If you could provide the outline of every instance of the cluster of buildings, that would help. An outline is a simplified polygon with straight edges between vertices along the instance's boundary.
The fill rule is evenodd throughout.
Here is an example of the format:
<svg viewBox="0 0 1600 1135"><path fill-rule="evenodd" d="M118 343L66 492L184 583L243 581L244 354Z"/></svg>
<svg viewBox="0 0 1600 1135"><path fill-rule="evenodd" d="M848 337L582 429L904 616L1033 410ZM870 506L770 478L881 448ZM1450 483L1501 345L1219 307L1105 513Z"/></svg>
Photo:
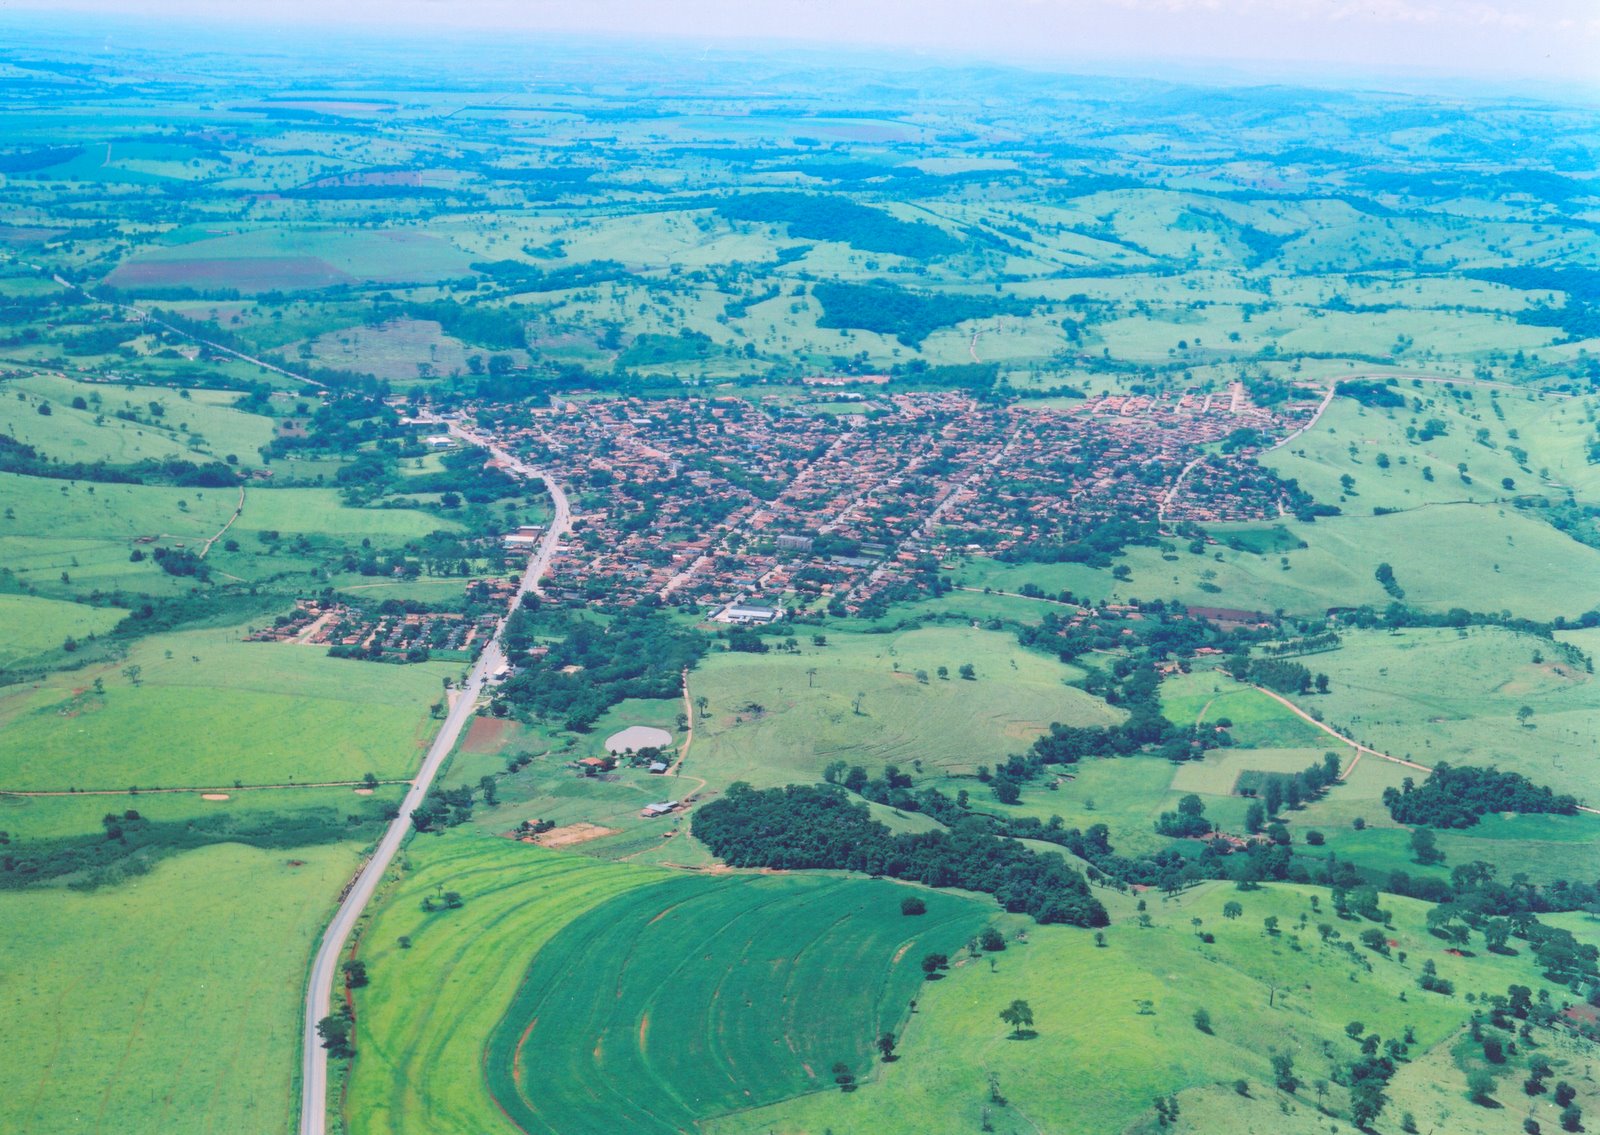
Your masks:
<svg viewBox="0 0 1600 1135"><path fill-rule="evenodd" d="M1305 422L1309 406L1264 410L1237 387L1223 394L1098 397L1060 408L994 405L961 392L884 393L862 414L809 412L779 400L716 397L603 399L536 410L510 409L492 430L499 442L537 466L557 471L574 494L574 529L553 564L545 591L559 598L692 602L733 623L758 624L777 617L777 601L838 603L850 612L956 553L1016 554L1042 544L1079 540L1098 525L1119 520L1171 522L1261 519L1283 513L1285 487L1251 456ZM507 535L507 546L536 543L536 529Z"/></svg>
<svg viewBox="0 0 1600 1135"><path fill-rule="evenodd" d="M390 654L401 655L418 650L474 655L493 633L495 622L493 615L474 620L458 613L440 612L389 614L374 614L343 604L302 598L291 615L280 616L273 625L250 632L247 641L290 643L335 648L345 653Z"/></svg>

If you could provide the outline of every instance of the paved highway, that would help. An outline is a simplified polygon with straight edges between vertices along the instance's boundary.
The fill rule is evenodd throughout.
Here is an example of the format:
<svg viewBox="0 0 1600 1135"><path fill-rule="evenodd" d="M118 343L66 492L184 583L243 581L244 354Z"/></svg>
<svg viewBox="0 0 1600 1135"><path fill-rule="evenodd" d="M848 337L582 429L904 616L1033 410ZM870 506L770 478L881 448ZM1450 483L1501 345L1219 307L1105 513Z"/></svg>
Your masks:
<svg viewBox="0 0 1600 1135"><path fill-rule="evenodd" d="M410 813L422 804L434 780L474 710L485 683L505 658L500 643L505 617L472 668L403 801L399 811L341 903L314 958L305 1000L300 1135L326 1135L328 1059L316 1029L317 1022L329 1014L342 953L358 920L411 827ZM449 432L472 444L482 446L519 475L543 480L554 500L555 516L538 547L507 613L529 592L536 592L570 523L569 501L555 478L524 464L481 436L452 421Z"/></svg>

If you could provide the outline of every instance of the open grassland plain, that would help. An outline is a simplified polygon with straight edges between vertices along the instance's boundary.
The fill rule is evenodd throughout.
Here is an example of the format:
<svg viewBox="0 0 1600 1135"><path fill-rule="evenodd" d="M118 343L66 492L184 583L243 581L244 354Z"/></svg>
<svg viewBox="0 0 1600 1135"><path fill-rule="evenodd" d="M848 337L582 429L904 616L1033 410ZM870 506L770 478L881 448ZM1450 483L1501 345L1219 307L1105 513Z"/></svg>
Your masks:
<svg viewBox="0 0 1600 1135"><path fill-rule="evenodd" d="M825 765L839 759L876 770L886 763L921 764L930 771L969 773L1024 750L1053 723L1111 725L1121 720L1122 712L1065 683L1083 672L1018 646L1011 634L938 626L876 634L829 634L827 647L802 646L796 654L712 654L690 675L691 696L707 698L708 708L697 720L693 750L684 770L723 786L739 779L761 786L819 779ZM973 665L975 680L959 679L960 666ZM949 677L936 676L943 665Z"/></svg>
<svg viewBox="0 0 1600 1135"><path fill-rule="evenodd" d="M127 612L121 609L112 607L93 607L83 604L24 595L0 594L0 665L0 669L29 663L43 656L62 656L63 643L109 632Z"/></svg>
<svg viewBox="0 0 1600 1135"><path fill-rule="evenodd" d="M1318 500L1336 504L1351 514L1462 501L1491 502L1525 494L1557 496L1570 489L1580 498L1592 498L1600 481L1585 452L1593 430L1594 400L1462 386L1450 389L1440 384L1402 381L1390 390L1408 402L1401 408L1372 408L1349 397L1337 397L1311 430L1262 458L1263 464L1287 478L1292 477ZM1353 480L1348 489L1339 479L1347 475Z"/></svg>
<svg viewBox="0 0 1600 1135"><path fill-rule="evenodd" d="M1117 900L1104 949L1087 932L1048 926L1012 927L1007 951L982 958L959 957L948 979L925 986L902 1038L898 1058L855 1093L820 1093L705 1124L714 1135L822 1135L827 1129L940 1134L978 1130L987 1116L997 1130L1072 1135L1155 1128L1151 1099L1176 1091L1186 1112L1189 1094L1244 1080L1250 1093L1297 1117L1280 1130L1340 1130L1354 1130L1317 1115L1317 1082L1324 1082L1327 1105L1343 1110L1346 1094L1330 1073L1360 1054L1344 1025L1357 1020L1387 1040L1413 1028L1412 1059L1455 1038L1471 1014L1465 991L1503 991L1510 982L1546 987L1531 959L1488 954L1456 958L1424 928L1425 903L1385 896L1384 907L1393 911L1391 956L1337 948L1372 923L1339 921L1309 905L1326 892L1283 885L1247 894L1209 883L1169 902L1149 901L1150 928L1139 927L1130 900ZM1016 997L1030 1002L1034 1034L1016 1038L996 1015ZM1417 973L1429 959L1462 993L1449 998L1423 992L1416 987ZM1294 1096L1274 1089L1270 1057L1290 1054L1301 1087ZM1465 1073L1455 1072L1439 1103L1466 1110ZM1313 925L1326 920L1341 936L1324 944ZM1194 1026L1198 1008L1210 1013L1210 1034ZM1223 905L1240 902L1240 918L1223 917ZM1398 1108L1378 1129L1398 1130ZM1229 1119L1211 1130L1246 1130ZM1268 916L1278 919L1279 934L1265 932ZM1553 989L1558 1005L1569 992Z"/></svg>
<svg viewBox="0 0 1600 1135"><path fill-rule="evenodd" d="M257 464L259 448L272 440L274 427L270 418L236 409L231 405L241 397L237 392L200 390L176 391L166 387L82 382L42 372L6 384L4 390L15 394L0 400L0 431L50 456L66 461L124 463L175 456L193 461L217 460L231 454L246 464ZM49 416L41 415L40 406L49 404Z"/></svg>
<svg viewBox="0 0 1600 1135"><path fill-rule="evenodd" d="M1314 616L1332 607L1370 605L1382 609L1391 599L1374 577L1379 564L1389 563L1409 605L1439 613L1456 606L1476 611L1510 610L1516 615L1547 621L1557 615L1573 617L1600 604L1600 551L1579 543L1512 504L1441 504L1380 516L1342 515L1307 524L1291 521L1270 525L1215 525L1208 532L1221 543L1198 554L1132 546L1118 562L1130 569L1127 580L1083 565L1007 564L980 558L969 559L955 574L966 585L1014 591L1031 582L1053 595L1065 590L1092 600L1176 599L1190 606L1219 607ZM1462 539L1470 540L1471 554L1462 555Z"/></svg>
<svg viewBox="0 0 1600 1135"><path fill-rule="evenodd" d="M239 546L214 543L205 560L214 570L235 578L259 579L288 571L307 571L312 563L277 540L279 535L303 535L313 542L358 544L365 539L378 548L394 547L434 531L459 532L460 523L408 508L365 509L347 506L334 489L233 487L203 488L75 482L0 473L0 499L7 501L6 518L0 521L0 566L9 569L21 583L53 596L66 597L97 589L172 595L192 589L195 578L165 573L148 552L155 546L199 552L232 521L226 536Z"/></svg>
<svg viewBox="0 0 1600 1135"><path fill-rule="evenodd" d="M16 790L287 783L358 779L370 771L382 777L410 776L436 726L427 707L440 698L443 677L454 677L460 668L443 662L388 667L330 658L317 648L242 641L244 627L177 632L139 640L124 661L63 673L0 693L0 788Z"/></svg>
<svg viewBox="0 0 1600 1135"><path fill-rule="evenodd" d="M184 854L123 885L87 893L62 889L0 892L0 915L8 929L0 938L0 998L8 1023L7 1058L0 1062L0 1128L16 1132L115 1131L144 1135L172 1132L276 1132L290 1129L297 1109L291 1086L298 1049L300 996L308 952L324 925L332 898L357 865L356 848L343 844L284 851L224 845Z"/></svg>
<svg viewBox="0 0 1600 1135"><path fill-rule="evenodd" d="M1496 765L1587 801L1597 775L1596 752L1600 745L1600 684L1579 655L1570 656L1549 640L1496 627L1459 629L1416 628L1399 631L1344 632L1340 650L1314 656L1314 668L1330 675L1330 693L1311 701L1327 721L1374 748L1430 767L1439 763Z"/></svg>
<svg viewBox="0 0 1600 1135"><path fill-rule="evenodd" d="M897 1029L923 982L919 964L925 948L951 952L969 939L988 918L984 905L961 896L922 892L929 912L908 918L899 909L907 888L876 881L805 876L669 874L646 868L615 865L460 833L414 843L409 870L364 933L360 950L374 981L357 996L358 1043L346 1108L351 1133L503 1129L507 1120L527 1132L679 1131L698 1119L832 1086L832 1065L841 1060L864 1075L878 1033ZM424 914L418 904L440 886L462 894L463 908ZM610 976L594 981L596 965Z"/></svg>

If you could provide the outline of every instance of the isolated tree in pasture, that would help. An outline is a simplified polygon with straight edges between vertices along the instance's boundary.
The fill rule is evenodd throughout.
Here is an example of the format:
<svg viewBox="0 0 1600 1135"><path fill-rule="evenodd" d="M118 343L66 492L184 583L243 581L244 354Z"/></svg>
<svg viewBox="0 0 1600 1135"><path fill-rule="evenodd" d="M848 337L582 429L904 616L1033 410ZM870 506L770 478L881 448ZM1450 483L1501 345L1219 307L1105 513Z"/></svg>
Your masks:
<svg viewBox="0 0 1600 1135"><path fill-rule="evenodd" d="M1014 1037L1021 1037L1024 1028L1030 1028L1034 1022L1034 1017L1030 1006L1026 1000L1016 999L998 1013L1001 1020L1012 1027Z"/></svg>

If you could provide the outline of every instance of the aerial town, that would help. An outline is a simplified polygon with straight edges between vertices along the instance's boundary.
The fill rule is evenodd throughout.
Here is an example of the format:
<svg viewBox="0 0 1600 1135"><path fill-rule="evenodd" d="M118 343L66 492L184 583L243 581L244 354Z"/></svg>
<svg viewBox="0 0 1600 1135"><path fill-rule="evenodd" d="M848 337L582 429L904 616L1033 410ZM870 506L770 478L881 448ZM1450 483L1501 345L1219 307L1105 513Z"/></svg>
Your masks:
<svg viewBox="0 0 1600 1135"><path fill-rule="evenodd" d="M573 540L562 548L546 590L554 597L666 602L709 610L724 623L762 623L781 617L781 607L822 603L850 615L919 586L916 579L953 554L978 553L1007 558L1048 558L1041 549L1072 544L1111 524L1162 525L1170 531L1191 523L1272 519L1288 511L1293 489L1254 462L1252 456L1303 426L1312 413L1308 402L1268 410L1253 404L1241 384L1221 394L1119 395L1090 398L1062 410L995 405L961 392L897 393L874 397L845 414L806 412L772 401L719 398L559 401L549 409L472 407L508 449L564 478L578 493ZM531 548L538 535L531 526L504 535L507 550Z"/></svg>

